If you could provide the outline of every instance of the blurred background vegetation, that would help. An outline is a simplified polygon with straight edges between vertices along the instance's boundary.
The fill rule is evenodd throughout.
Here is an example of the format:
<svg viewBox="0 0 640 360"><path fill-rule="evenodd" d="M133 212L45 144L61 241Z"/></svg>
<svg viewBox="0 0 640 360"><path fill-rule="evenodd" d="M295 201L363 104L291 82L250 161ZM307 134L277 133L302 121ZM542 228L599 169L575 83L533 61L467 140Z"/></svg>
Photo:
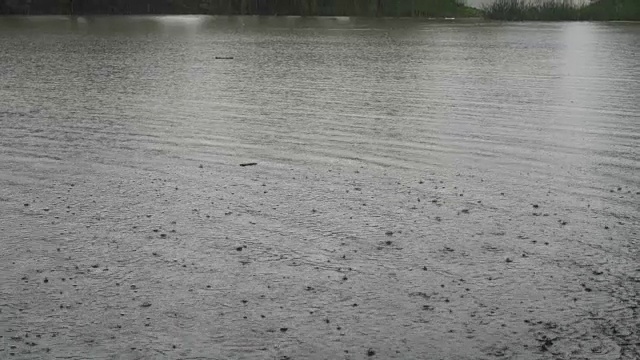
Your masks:
<svg viewBox="0 0 640 360"><path fill-rule="evenodd" d="M0 0L0 14L64 14L77 15L100 14L207 14L230 15L292 15L315 16L385 16L454 17L483 17L496 20L523 21L527 20L540 21L579 20L640 20L640 0L592 0L587 3L574 0L495 0L482 10L475 9L464 5L464 0L134 0Z"/></svg>
<svg viewBox="0 0 640 360"><path fill-rule="evenodd" d="M593 21L602 20L640 20L640 0L602 0L592 1L586 4L579 4L571 0L496 0L484 9L484 16L488 19L518 21L552 21L575 20Z"/></svg>
<svg viewBox="0 0 640 360"><path fill-rule="evenodd" d="M0 0L0 13L29 14L214 14L238 15L242 14L281 15L384 16L410 16L443 17L480 16L476 9L465 7L461 0L138 0L134 1L130 0Z"/></svg>

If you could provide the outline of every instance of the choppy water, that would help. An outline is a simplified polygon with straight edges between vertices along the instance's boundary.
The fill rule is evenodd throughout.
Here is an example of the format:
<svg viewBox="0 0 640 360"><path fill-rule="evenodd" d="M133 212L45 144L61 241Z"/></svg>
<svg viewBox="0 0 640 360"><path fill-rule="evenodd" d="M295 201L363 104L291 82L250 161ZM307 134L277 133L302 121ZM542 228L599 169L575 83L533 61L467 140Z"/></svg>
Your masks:
<svg viewBox="0 0 640 360"><path fill-rule="evenodd" d="M484 359L637 359L640 355L640 25L627 23L492 23L343 19L162 17L61 18L0 18L0 358L150 358L361 359L372 355L379 358Z"/></svg>

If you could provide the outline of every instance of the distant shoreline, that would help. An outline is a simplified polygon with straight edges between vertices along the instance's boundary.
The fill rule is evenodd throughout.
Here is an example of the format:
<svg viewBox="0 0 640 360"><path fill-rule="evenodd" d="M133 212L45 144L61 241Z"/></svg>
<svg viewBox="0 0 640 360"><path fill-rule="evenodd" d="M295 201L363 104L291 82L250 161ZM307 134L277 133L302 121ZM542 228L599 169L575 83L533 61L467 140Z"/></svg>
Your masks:
<svg viewBox="0 0 640 360"><path fill-rule="evenodd" d="M387 0L325 0L321 2L314 0L269 1L265 0L206 0L198 1L176 0L151 0L123 2L116 2L104 0L60 0L56 2L26 2L18 0L0 0L0 16L9 15L60 15L64 16L153 15L167 16L175 15L255 16L365 17L374 18L461 19L474 19L483 18L488 20L509 21L640 21L640 0L598 0L587 3L579 3L563 0L494 0L481 8L466 6L462 0L415 0L409 1Z"/></svg>
<svg viewBox="0 0 640 360"><path fill-rule="evenodd" d="M26 2L18 0L0 0L0 14L37 15L190 15L248 15L277 16L319 16L404 17L478 17L482 15L480 10L466 6L458 0L415 0L409 1L385 0L325 0L320 2L316 0L295 0L287 1L253 0L148 0L121 2L102 0L60 0L56 2Z"/></svg>
<svg viewBox="0 0 640 360"><path fill-rule="evenodd" d="M495 0L483 10L484 17L494 20L511 21L640 21L640 3L636 0L599 0L583 5L576 5L571 2L567 2L563 0L545 0L540 2L528 1L500 0Z"/></svg>
<svg viewBox="0 0 640 360"><path fill-rule="evenodd" d="M629 23L631 24L640 23L640 20L594 20L590 19L562 20L548 20L542 19L514 20L494 19L480 16L468 17L429 17L375 16L353 16L331 15L315 15L311 16L299 15L253 15L247 14L243 15L188 13L183 14L169 13L135 14L114 14L92 13L90 14L76 14L72 15L68 14L0 14L0 19L19 18L33 18L56 17L68 19L73 18L124 17L173 17L188 16L219 17L252 17L275 18L322 18L326 19L337 18L370 19L386 19L409 20L436 21L462 21L492 23L540 23L583 22L606 23Z"/></svg>

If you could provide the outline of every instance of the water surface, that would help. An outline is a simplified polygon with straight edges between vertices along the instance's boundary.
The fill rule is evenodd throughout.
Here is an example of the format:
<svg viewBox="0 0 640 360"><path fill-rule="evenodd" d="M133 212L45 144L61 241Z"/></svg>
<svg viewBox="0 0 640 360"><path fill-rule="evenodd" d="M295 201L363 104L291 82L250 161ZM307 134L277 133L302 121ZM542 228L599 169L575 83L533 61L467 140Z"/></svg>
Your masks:
<svg viewBox="0 0 640 360"><path fill-rule="evenodd" d="M508 23L329 18L191 17L0 18L0 357L139 358L365 358L370 348L378 358L515 359L632 359L639 358L640 234L640 25L629 23Z"/></svg>

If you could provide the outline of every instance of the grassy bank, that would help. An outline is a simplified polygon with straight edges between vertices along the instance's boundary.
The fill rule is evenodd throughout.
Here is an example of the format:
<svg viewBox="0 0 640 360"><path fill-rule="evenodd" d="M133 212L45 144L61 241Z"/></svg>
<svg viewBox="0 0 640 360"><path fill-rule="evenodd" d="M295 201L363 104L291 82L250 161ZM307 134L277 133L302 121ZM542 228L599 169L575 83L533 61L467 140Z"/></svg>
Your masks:
<svg viewBox="0 0 640 360"><path fill-rule="evenodd" d="M640 1L636 0L601 0L587 5L579 6L570 0L496 0L484 9L484 14L487 19L514 21L580 21L631 20L640 21Z"/></svg>

